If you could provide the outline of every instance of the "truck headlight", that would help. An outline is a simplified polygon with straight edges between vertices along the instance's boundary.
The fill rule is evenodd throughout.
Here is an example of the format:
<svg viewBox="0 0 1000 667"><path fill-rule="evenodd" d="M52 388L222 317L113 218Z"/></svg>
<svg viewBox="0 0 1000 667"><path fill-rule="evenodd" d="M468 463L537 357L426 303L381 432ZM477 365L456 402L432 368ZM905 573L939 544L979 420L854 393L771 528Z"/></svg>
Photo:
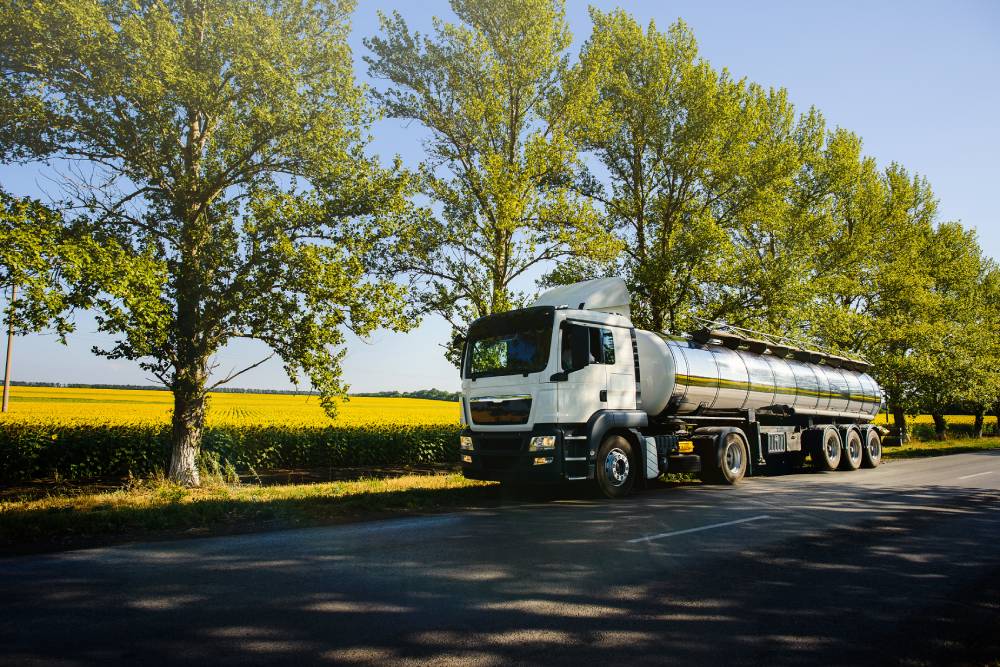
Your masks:
<svg viewBox="0 0 1000 667"><path fill-rule="evenodd" d="M555 449L556 437L553 435L547 435L545 436L536 436L531 438L529 445L529 451L541 451Z"/></svg>
<svg viewBox="0 0 1000 667"><path fill-rule="evenodd" d="M474 449L472 437L468 436L460 436L460 449L470 451Z"/></svg>

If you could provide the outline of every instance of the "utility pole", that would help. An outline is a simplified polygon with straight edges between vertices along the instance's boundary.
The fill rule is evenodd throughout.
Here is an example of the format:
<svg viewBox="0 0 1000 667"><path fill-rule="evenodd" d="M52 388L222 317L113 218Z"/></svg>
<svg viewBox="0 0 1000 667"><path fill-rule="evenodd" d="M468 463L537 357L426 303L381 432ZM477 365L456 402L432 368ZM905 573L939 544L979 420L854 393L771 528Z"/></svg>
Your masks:
<svg viewBox="0 0 1000 667"><path fill-rule="evenodd" d="M12 358L12 348L14 336L14 309L17 293L17 286L16 284L11 287L11 298L9 310L8 327L8 335L2 401L2 412L8 412L9 404L10 379Z"/></svg>

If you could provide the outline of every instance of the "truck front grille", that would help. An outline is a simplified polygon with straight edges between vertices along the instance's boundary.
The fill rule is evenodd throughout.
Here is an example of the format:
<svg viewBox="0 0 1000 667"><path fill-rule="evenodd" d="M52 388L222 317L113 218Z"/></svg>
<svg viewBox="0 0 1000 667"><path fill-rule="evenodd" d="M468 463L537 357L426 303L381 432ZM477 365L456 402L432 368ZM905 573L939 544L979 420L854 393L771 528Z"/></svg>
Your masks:
<svg viewBox="0 0 1000 667"><path fill-rule="evenodd" d="M470 399L470 411L472 420L475 424L484 425L513 425L526 424L529 419L532 400L530 396L502 396L498 397L483 397Z"/></svg>

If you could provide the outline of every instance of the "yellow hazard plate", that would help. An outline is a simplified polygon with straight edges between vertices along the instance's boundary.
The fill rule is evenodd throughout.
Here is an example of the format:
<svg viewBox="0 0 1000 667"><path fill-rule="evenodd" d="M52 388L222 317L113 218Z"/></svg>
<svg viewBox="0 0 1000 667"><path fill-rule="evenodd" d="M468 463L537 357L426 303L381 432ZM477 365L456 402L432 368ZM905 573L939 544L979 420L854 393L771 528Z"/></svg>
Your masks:
<svg viewBox="0 0 1000 667"><path fill-rule="evenodd" d="M678 451L681 453L692 453L694 450L694 443L691 441L679 441L678 446Z"/></svg>

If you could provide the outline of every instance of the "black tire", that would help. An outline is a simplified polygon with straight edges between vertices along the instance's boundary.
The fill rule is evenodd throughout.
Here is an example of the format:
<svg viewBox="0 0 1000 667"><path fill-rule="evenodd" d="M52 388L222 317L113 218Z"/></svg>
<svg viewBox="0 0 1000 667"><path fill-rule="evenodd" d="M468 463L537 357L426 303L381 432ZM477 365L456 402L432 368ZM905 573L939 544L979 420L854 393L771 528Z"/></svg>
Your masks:
<svg viewBox="0 0 1000 667"><path fill-rule="evenodd" d="M839 465L842 454L842 441L840 436L835 428L828 428L823 433L822 439L810 454L812 459L814 468L821 471L829 471L836 470Z"/></svg>
<svg viewBox="0 0 1000 667"><path fill-rule="evenodd" d="M636 479L636 466L634 452L631 444L623 436L613 435L605 438L598 451L596 461L596 479L599 490L608 498L615 499L625 497L631 493Z"/></svg>
<svg viewBox="0 0 1000 667"><path fill-rule="evenodd" d="M722 436L723 440L721 446L716 446L715 441L710 442L702 451L702 469L699 475L701 480L706 483L714 484L735 485L745 476L749 459L749 451L743 439L738 433L731 432Z"/></svg>
<svg viewBox="0 0 1000 667"><path fill-rule="evenodd" d="M868 430L865 445L863 449L862 463L860 464L865 468L877 468L880 464L882 456L882 447L881 438L877 430L873 428Z"/></svg>
<svg viewBox="0 0 1000 667"><path fill-rule="evenodd" d="M839 470L850 471L858 470L862 463L863 453L864 447L860 435L857 430L853 429L848 431L846 442L843 449L839 466Z"/></svg>

